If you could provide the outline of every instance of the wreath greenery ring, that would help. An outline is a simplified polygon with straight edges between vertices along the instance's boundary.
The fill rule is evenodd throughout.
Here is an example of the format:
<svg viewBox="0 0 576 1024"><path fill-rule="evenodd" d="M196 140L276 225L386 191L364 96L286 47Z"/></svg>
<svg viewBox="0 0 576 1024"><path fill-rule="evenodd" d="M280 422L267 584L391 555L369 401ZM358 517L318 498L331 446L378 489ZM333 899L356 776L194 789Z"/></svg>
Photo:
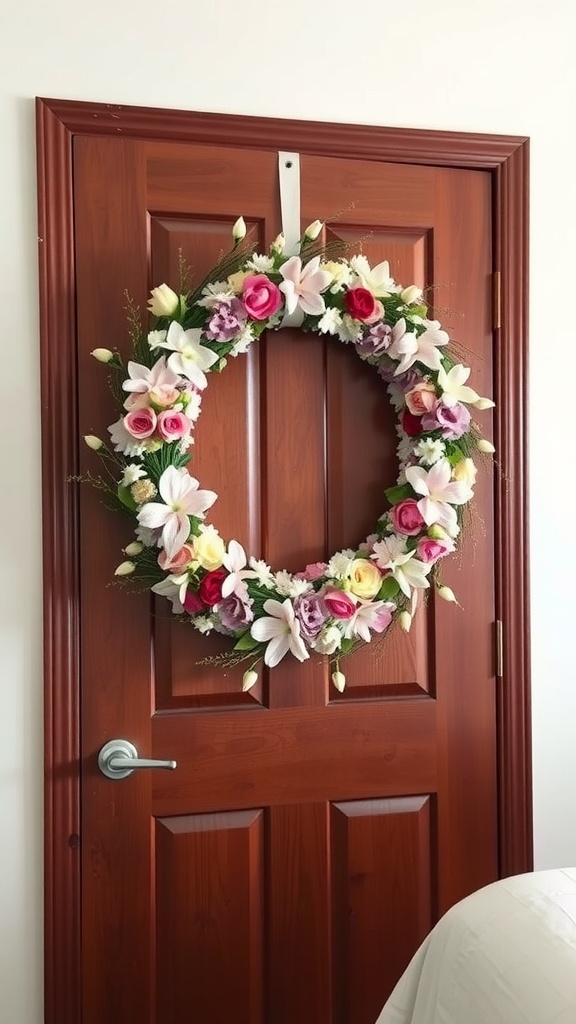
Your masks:
<svg viewBox="0 0 576 1024"><path fill-rule="evenodd" d="M473 453L495 451L471 420L470 407L482 410L495 405L468 386L469 369L449 354L449 337L438 321L428 319L421 289L399 286L391 277L387 260L372 268L364 255L338 256L320 242L323 225L315 220L300 238L299 255L286 256L281 234L265 256L251 251L242 217L233 226L233 247L195 291L174 291L165 284L152 290L149 309L156 322L148 334L140 329L136 311L129 306L134 357L125 365L119 353L97 348L91 355L115 371L109 382L122 414L109 428L110 443L88 434L84 440L103 460L108 474L89 479L107 492L108 504L133 518L136 537L123 551L127 557L115 570L116 577L133 580L170 600L173 612L205 635L214 630L231 638L231 650L220 658L225 665L250 660L242 681L245 691L255 683L260 659L272 669L288 652L301 663L314 654L329 657L333 665L332 680L340 691L346 683L338 659L387 629L395 618L406 632L410 628L419 593L434 585L442 598L456 602L455 594L440 582L440 561L455 550L465 506L472 500L476 473ZM395 485L384 490L388 505L370 534L353 549L338 551L325 562L308 565L296 574L273 570L264 560L247 555L238 540L224 540L205 516L218 497L188 473L194 434L209 373L223 371L228 357L240 356L267 330L276 330L288 323L347 344L380 375L397 415L399 474Z"/></svg>

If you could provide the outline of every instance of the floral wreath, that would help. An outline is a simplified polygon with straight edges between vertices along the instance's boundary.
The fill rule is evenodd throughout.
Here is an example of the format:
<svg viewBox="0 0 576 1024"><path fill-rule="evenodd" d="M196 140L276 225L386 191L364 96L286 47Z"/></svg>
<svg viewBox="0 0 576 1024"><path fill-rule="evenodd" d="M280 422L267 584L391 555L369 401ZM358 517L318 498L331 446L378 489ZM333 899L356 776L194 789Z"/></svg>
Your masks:
<svg viewBox="0 0 576 1024"><path fill-rule="evenodd" d="M341 692L346 684L338 659L387 629L395 618L403 630L409 631L420 591L429 589L431 578L440 597L455 602L454 592L440 583L439 562L456 548L464 508L473 496L476 468L471 455L495 450L472 423L469 406L482 410L495 405L466 384L471 370L448 355L449 337L438 321L428 319L421 288L396 285L386 260L372 268L364 255L331 258L334 252L319 241L323 224L314 220L298 242L299 255L286 255L283 235L278 236L265 256L250 251L242 217L233 225L233 247L195 291L174 291L165 284L153 289L147 308L157 322L147 335L139 327L136 310L130 305L134 358L125 366L119 353L97 348L91 355L123 375L109 380L122 412L109 428L111 447L92 434L84 439L105 461L109 478L88 476L112 498L112 506L135 519L135 538L123 551L128 558L114 570L117 577L134 580L171 601L173 614L189 621L203 635L214 630L231 638L232 650L219 658L227 665L250 660L242 681L246 691L257 681L256 666L261 659L272 669L288 652L301 663L315 653L331 658L333 683ZM326 561L305 566L301 572L275 571L263 560L248 555L236 539L225 541L205 517L218 495L202 488L187 470L208 373L223 371L228 357L241 355L266 331L287 325L330 336L349 346L382 377L397 415L399 473L396 484L384 491L389 507L357 548L338 551Z"/></svg>

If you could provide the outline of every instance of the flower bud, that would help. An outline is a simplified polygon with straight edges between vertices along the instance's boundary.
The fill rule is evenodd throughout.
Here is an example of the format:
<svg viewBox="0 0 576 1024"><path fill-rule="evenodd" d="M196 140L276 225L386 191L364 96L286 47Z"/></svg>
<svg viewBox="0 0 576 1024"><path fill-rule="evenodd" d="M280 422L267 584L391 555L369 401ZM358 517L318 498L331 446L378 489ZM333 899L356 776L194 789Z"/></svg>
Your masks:
<svg viewBox="0 0 576 1024"><path fill-rule="evenodd" d="M136 567L134 563L130 561L124 561L116 568L114 574L117 576L125 576L129 575L134 572Z"/></svg>
<svg viewBox="0 0 576 1024"><path fill-rule="evenodd" d="M404 632L409 633L412 623L412 617L410 613L405 610L399 613L398 617L398 621L401 628Z"/></svg>
<svg viewBox="0 0 576 1024"><path fill-rule="evenodd" d="M495 407L495 402L490 399L483 397L479 397L477 400L471 403L473 407L481 411L487 410L487 409Z"/></svg>
<svg viewBox="0 0 576 1024"><path fill-rule="evenodd" d="M416 302L422 297L422 290L415 285L411 285L403 289L400 294L401 301L407 304L409 304Z"/></svg>
<svg viewBox="0 0 576 1024"><path fill-rule="evenodd" d="M446 601L450 603L458 603L455 595L451 588L442 585L437 588L437 593L439 597Z"/></svg>
<svg viewBox="0 0 576 1024"><path fill-rule="evenodd" d="M474 487L476 481L477 469L472 459L468 457L464 457L453 467L452 476L454 480L467 484L470 488Z"/></svg>
<svg viewBox="0 0 576 1024"><path fill-rule="evenodd" d="M157 317L172 316L180 309L180 297L165 283L151 290L151 298L148 303L148 309L151 314Z"/></svg>
<svg viewBox="0 0 576 1024"><path fill-rule="evenodd" d="M483 453L490 454L495 453L495 447L486 439L482 438L478 440L477 445L478 450Z"/></svg>
<svg viewBox="0 0 576 1024"><path fill-rule="evenodd" d="M142 551L144 546L141 542L135 541L127 545L128 546L124 549L124 553L130 556L135 556L139 555Z"/></svg>
<svg viewBox="0 0 576 1024"><path fill-rule="evenodd" d="M232 235L235 242L241 241L246 235L246 225L243 217L239 217L234 224L232 230Z"/></svg>
<svg viewBox="0 0 576 1024"><path fill-rule="evenodd" d="M285 238L283 233L280 233L272 243L270 248L272 253L280 255L283 253L285 246Z"/></svg>
<svg viewBox="0 0 576 1024"><path fill-rule="evenodd" d="M103 363L109 363L114 357L114 353L110 350L106 348L96 348L90 354L97 360Z"/></svg>
<svg viewBox="0 0 576 1024"><path fill-rule="evenodd" d="M346 683L346 679L344 674L341 671L337 670L332 673L332 681L334 685L339 692L343 692L345 688Z"/></svg>
<svg viewBox="0 0 576 1024"><path fill-rule="evenodd" d="M445 540L450 536L444 529L444 528L437 524L432 524L427 531L428 536L433 539L438 540Z"/></svg>
<svg viewBox="0 0 576 1024"><path fill-rule="evenodd" d="M250 690L258 680L258 674L255 670L251 669L244 673L242 681L242 689L244 693Z"/></svg>
<svg viewBox="0 0 576 1024"><path fill-rule="evenodd" d="M313 241L317 239L321 232L323 227L323 223L320 220L316 219L305 229L304 235L308 240Z"/></svg>
<svg viewBox="0 0 576 1024"><path fill-rule="evenodd" d="M87 446L94 451L98 451L103 445L103 441L98 437L94 435L85 435L84 440Z"/></svg>

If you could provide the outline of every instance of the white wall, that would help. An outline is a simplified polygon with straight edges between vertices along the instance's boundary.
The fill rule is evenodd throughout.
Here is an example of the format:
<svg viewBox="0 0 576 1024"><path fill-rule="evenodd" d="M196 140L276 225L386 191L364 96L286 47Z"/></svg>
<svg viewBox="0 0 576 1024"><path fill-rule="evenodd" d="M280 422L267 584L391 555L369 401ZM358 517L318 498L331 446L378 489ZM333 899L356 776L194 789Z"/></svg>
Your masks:
<svg viewBox="0 0 576 1024"><path fill-rule="evenodd" d="M34 95L224 112L531 136L532 165L531 240L531 489L535 839L537 867L576 864L576 651L573 641L575 599L571 579L576 567L570 476L575 402L569 367L574 365L575 331L569 326L576 278L576 145L574 132L576 7L572 0L414 0L410 3L384 0L252 0L244 5L231 0L106 0L90 5L73 0L4 0L0 54L0 309L5 320L0 340L4 370L0 380L3 433L0 586L0 979L2 1019L15 1024L42 1024L41 740L41 648L40 497Z"/></svg>

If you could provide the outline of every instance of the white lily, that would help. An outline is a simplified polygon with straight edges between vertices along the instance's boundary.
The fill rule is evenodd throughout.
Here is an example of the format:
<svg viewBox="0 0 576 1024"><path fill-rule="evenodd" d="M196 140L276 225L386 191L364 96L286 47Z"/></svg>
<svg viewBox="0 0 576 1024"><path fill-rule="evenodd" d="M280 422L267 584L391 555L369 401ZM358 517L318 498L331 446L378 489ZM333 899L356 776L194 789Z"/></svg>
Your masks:
<svg viewBox="0 0 576 1024"><path fill-rule="evenodd" d="M230 540L227 553L223 556L222 563L229 573L224 582L222 588L222 597L226 598L235 592L245 578L257 578L257 572L250 570L246 570L247 560L244 548L235 540Z"/></svg>
<svg viewBox="0 0 576 1024"><path fill-rule="evenodd" d="M394 339L389 347L388 352L392 357L400 360L395 371L395 375L405 372L417 361L438 372L441 368L441 360L438 348L447 345L449 341L449 335L439 328L438 321L428 322L426 330L418 336L414 333L406 332L398 340ZM392 334L404 322L402 318L395 326Z"/></svg>
<svg viewBox="0 0 576 1024"><path fill-rule="evenodd" d="M351 267L357 275L362 286L368 290L377 298L382 298L388 296L397 290L394 280L390 274L389 262L386 260L371 268L367 259L364 255L360 254L351 258L350 263Z"/></svg>
<svg viewBox="0 0 576 1024"><path fill-rule="evenodd" d="M449 536L455 536L458 528L454 506L464 504L473 497L473 489L465 482L452 480L452 469L448 459L440 459L428 471L419 465L406 468L405 473L406 479L416 493L423 496L418 502L418 508L427 526L437 523L449 532Z"/></svg>
<svg viewBox="0 0 576 1024"><path fill-rule="evenodd" d="M389 536L374 544L372 558L381 569L388 570L398 584L401 590L407 597L411 597L411 587L424 589L429 587L429 582L426 578L432 567L432 563L425 563L414 557L414 552L406 550L405 542L394 536Z"/></svg>
<svg viewBox="0 0 576 1024"><path fill-rule="evenodd" d="M367 643L371 642L372 632L380 633L384 631L390 623L396 606L392 603L381 600L363 602L358 605L351 618L347 620L344 631L344 636L349 639L359 636Z"/></svg>
<svg viewBox="0 0 576 1024"><path fill-rule="evenodd" d="M303 312L312 315L321 315L325 310L325 303L320 293L328 287L332 280L331 275L320 268L320 257L316 256L303 266L301 258L296 255L288 259L280 269L280 273L284 280L279 286L280 290L284 293L287 313L292 315L299 305Z"/></svg>
<svg viewBox="0 0 576 1024"><path fill-rule="evenodd" d="M177 373L167 366L165 356L161 356L151 368L133 361L128 362L128 370L129 378L124 381L122 385L123 390L130 393L146 394L153 390L165 388L174 388L179 384L179 378Z"/></svg>
<svg viewBox="0 0 576 1024"><path fill-rule="evenodd" d="M181 614L184 610L183 604L185 597L189 580L188 574L186 573L178 576L170 575L152 586L151 590L155 593L170 600L172 604L172 610L174 614Z"/></svg>
<svg viewBox="0 0 576 1024"><path fill-rule="evenodd" d="M202 333L201 329L190 329L185 331L180 324L174 321L169 327L165 341L158 346L172 351L172 355L168 356L168 367L176 374L184 376L202 391L207 385L207 379L204 371L209 369L219 358L217 354L207 347L200 344Z"/></svg>
<svg viewBox="0 0 576 1024"><path fill-rule="evenodd" d="M185 468L177 469L173 466L169 466L160 477L158 489L164 503L147 502L136 515L140 525L152 529L161 529L161 543L169 558L173 557L187 540L190 533L189 515L202 518L205 511L213 504L217 497L215 492L207 490L199 490L198 481L187 473Z"/></svg>
<svg viewBox="0 0 576 1024"><path fill-rule="evenodd" d="M280 662L288 650L301 662L309 659L309 654L300 635L300 624L295 614L292 602L288 598L282 603L272 599L267 600L263 606L268 615L258 619L252 624L250 632L253 638L260 642L267 642L264 658L265 664L272 668Z"/></svg>
<svg viewBox="0 0 576 1024"><path fill-rule="evenodd" d="M469 379L471 369L461 364L456 364L447 372L441 365L438 374L438 384L442 390L442 404L447 407L452 407L460 402L471 404L479 400L478 394L464 383Z"/></svg>

